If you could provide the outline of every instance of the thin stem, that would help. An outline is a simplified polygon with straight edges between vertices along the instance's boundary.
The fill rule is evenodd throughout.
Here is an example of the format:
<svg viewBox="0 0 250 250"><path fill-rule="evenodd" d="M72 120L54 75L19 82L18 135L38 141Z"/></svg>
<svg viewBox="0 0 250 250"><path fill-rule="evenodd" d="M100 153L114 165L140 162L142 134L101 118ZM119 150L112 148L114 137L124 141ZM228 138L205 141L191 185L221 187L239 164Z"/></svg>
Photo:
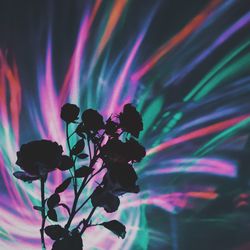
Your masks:
<svg viewBox="0 0 250 250"><path fill-rule="evenodd" d="M102 171L104 168L104 166L102 166L95 174L91 175L89 179L87 180L82 189L84 189L89 182L90 182L92 178ZM85 205L92 196L93 192L83 203L75 212L76 213L78 213L81 208Z"/></svg>
<svg viewBox="0 0 250 250"><path fill-rule="evenodd" d="M59 203L58 206L64 207L67 211L70 216L70 211L69 207L65 204L63 203Z"/></svg>
<svg viewBox="0 0 250 250"><path fill-rule="evenodd" d="M42 176L41 179L41 198L42 214L41 212L42 216L42 222L40 231L41 237L42 248L43 250L46 249L44 235L44 231L46 219L45 212L45 180Z"/></svg>
<svg viewBox="0 0 250 250"><path fill-rule="evenodd" d="M89 135L87 139L88 148L89 152L90 160L92 160L92 155L90 145Z"/></svg>
<svg viewBox="0 0 250 250"><path fill-rule="evenodd" d="M80 233L82 235L85 231L87 228L90 220L94 213L96 209L96 207L93 207L87 219L86 220L86 221Z"/></svg>
<svg viewBox="0 0 250 250"><path fill-rule="evenodd" d="M93 192L82 204L75 212L75 214L79 212L84 206L91 198L93 194Z"/></svg>
<svg viewBox="0 0 250 250"><path fill-rule="evenodd" d="M77 193L76 193L74 201L72 207L71 213L69 217L68 221L65 226L65 229L68 230L74 217L76 213L77 204L79 199L80 195L85 187L86 187L87 183L91 180L87 180L87 177L85 177ZM91 168L94 164L96 161L98 157L98 156L95 155L91 161L89 167ZM92 178L94 176L93 174Z"/></svg>
<svg viewBox="0 0 250 250"><path fill-rule="evenodd" d="M92 196L94 192L93 192L83 203L75 212L75 214L79 212L89 200ZM99 170L88 179L84 185L84 187L88 184L93 177L99 173L104 169L103 165Z"/></svg>
<svg viewBox="0 0 250 250"><path fill-rule="evenodd" d="M70 154L70 158L73 160L71 147L70 144L69 127L69 123L66 123L66 130L67 144ZM75 166L75 162L74 160L73 170L74 174L73 172L73 183L75 195L76 195L77 191L77 184L75 176L76 167Z"/></svg>
<svg viewBox="0 0 250 250"><path fill-rule="evenodd" d="M76 132L75 130L74 132L73 132L68 136L69 138L73 136Z"/></svg>
<svg viewBox="0 0 250 250"><path fill-rule="evenodd" d="M78 208L77 210L77 204L80 196L82 192L88 183L97 173L96 174L91 176L89 180L87 180L88 178L88 176L85 177L78 191L76 189L74 201L73 203L71 212L68 220L65 226L65 229L68 230L72 222L75 215L79 210ZM93 158L92 157L91 149L90 146L90 142L89 137L87 138L89 153L90 159L89 168L92 168L96 162L99 157L100 156L96 154L96 150L95 150ZM69 146L68 129L68 123L67 125L67 138L68 144ZM101 171L100 169L99 172Z"/></svg>
<svg viewBox="0 0 250 250"><path fill-rule="evenodd" d="M66 133L67 145L70 152L70 157L72 157L71 152L70 140L68 139L70 138L69 135L69 123L66 123Z"/></svg>
<svg viewBox="0 0 250 250"><path fill-rule="evenodd" d="M88 227L98 226L102 224L89 224Z"/></svg>

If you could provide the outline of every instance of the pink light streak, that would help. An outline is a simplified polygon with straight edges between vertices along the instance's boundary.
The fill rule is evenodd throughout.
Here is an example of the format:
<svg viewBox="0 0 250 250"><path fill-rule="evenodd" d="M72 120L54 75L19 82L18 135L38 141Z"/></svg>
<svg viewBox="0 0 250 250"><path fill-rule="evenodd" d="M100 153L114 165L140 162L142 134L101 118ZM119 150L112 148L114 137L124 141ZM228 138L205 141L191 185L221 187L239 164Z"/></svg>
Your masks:
<svg viewBox="0 0 250 250"><path fill-rule="evenodd" d="M147 155L149 155L157 153L170 147L187 141L205 136L216 132L221 131L242 121L250 117L249 113L248 115L243 115L235 118L229 119L225 121L217 123L195 131L189 133L185 135L180 136L176 138L174 138L159 145L150 149L147 151Z"/></svg>
<svg viewBox="0 0 250 250"><path fill-rule="evenodd" d="M124 67L115 84L112 96L107 109L107 113L105 114L109 115L117 111L118 107L118 102L120 95L125 83L125 81L127 77L132 64L137 52L144 37L145 32L144 34L140 35L134 45L129 55Z"/></svg>
<svg viewBox="0 0 250 250"><path fill-rule="evenodd" d="M95 18L99 8L102 2L101 0L97 0L94 6L91 14L89 15L84 16L84 17L81 24L75 48L72 56L70 62L62 87L60 94L59 100L59 104L62 105L66 102L67 97L70 95L71 102L76 103L74 104L79 104L78 96L79 92L79 83L81 67L81 63L83 58L83 52L86 46L86 44L88 37L90 29Z"/></svg>
<svg viewBox="0 0 250 250"><path fill-rule="evenodd" d="M168 41L160 48L156 51L156 53L143 64L141 68L136 71L131 77L132 81L138 82L150 69L152 69L159 60L168 53L175 47L179 44L196 30L203 24L214 9L215 8L221 3L221 0L214 0L209 3L210 4L195 17L180 31Z"/></svg>
<svg viewBox="0 0 250 250"><path fill-rule="evenodd" d="M159 195L155 195L151 194L149 198L132 201L123 202L122 205L123 209L128 208L134 207L138 207L144 204L149 205L153 205L161 208L167 211L175 214L177 209L192 208L192 203L188 201L191 199L199 199L212 200L216 199L219 195L215 192L211 191L190 191L188 192L176 192L165 194Z"/></svg>
<svg viewBox="0 0 250 250"><path fill-rule="evenodd" d="M170 174L173 173L210 173L210 174L226 176L231 177L236 177L237 173L236 168L234 164L224 160L218 159L204 158L200 159L196 158L191 158L185 159L179 159L171 160L166 164L171 166L163 168L162 168L146 172L145 174L148 175Z"/></svg>

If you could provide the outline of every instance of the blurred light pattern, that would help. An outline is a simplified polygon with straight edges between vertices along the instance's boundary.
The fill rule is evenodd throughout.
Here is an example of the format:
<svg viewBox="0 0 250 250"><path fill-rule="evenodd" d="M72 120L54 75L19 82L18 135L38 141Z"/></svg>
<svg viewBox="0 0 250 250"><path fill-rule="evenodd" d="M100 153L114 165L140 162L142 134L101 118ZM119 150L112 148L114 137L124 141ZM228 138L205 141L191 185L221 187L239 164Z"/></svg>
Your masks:
<svg viewBox="0 0 250 250"><path fill-rule="evenodd" d="M144 130L140 139L147 149L147 156L136 169L140 178L141 192L137 195L129 194L122 197L120 209L117 213L109 214L99 211L92 219L97 222L110 219L119 219L127 226L126 240L120 240L103 229L95 227L89 229L84 237L84 249L110 249L114 250L139 249L192 249L181 247L179 240L178 218L187 211L198 214L213 201L221 197L220 187L229 182L236 183L240 178L239 168L241 151L249 134L250 120L250 77L249 73L250 57L249 38L250 14L244 6L238 16L233 14L239 3L235 0L222 1L218 0L211 0L169 38L163 24L158 31L166 34L166 39L159 47L147 50L146 46L152 30L150 28L161 8L161 3L152 1L150 10L141 19L140 25L130 26L131 34L121 35L124 25L130 17L126 14L133 5L133 1L124 0L105 2L101 0L96 0L84 8L75 43L66 70L61 72L62 83L58 83L55 67L56 61L53 40L53 23L48 29L46 52L35 57L36 79L33 92L28 89L30 83L24 82L20 76L30 73L20 71L14 55L10 61L8 51L4 49L0 50L0 133L1 137L0 150L1 189L0 210L0 249L31 250L40 249L40 216L37 211L32 210L32 205L39 205L39 183L26 184L14 179L12 174L15 168L16 152L22 143L39 138L50 139L62 144L66 152L64 128L60 116L60 107L66 102L76 103L82 110L88 107L100 109L106 118L120 111L124 103L132 102L139 108L144 120ZM56 185L60 184L64 176L58 171L48 181L48 189L52 192ZM69 203L72 199L72 194L69 190L62 198ZM249 242L238 243L238 249L249 249ZM238 202L234 209L247 205L248 199ZM63 208L60 212L60 222L64 223L66 214ZM120 52L112 53L112 49L117 50L117 40ZM79 218L89 213L83 210ZM184 218L192 220L192 214Z"/></svg>

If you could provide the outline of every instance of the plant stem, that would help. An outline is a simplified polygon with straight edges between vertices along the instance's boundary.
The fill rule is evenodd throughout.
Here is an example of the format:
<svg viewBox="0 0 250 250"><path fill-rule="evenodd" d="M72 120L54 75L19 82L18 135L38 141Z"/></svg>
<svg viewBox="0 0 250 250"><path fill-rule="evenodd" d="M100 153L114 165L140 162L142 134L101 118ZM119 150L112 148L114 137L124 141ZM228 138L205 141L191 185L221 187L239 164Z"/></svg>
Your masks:
<svg viewBox="0 0 250 250"><path fill-rule="evenodd" d="M79 210L80 209L76 210L79 197L83 190L86 186L87 184L90 180L91 179L87 180L87 177L85 177L78 191L79 192L76 192L74 200L72 207L72 208L68 221L65 226L65 229L68 230L75 215ZM95 155L92 159L89 165L90 169L94 165L98 157L98 156ZM91 177L92 178L94 175Z"/></svg>
<svg viewBox="0 0 250 250"><path fill-rule="evenodd" d="M90 180L98 173L104 168L102 166L102 168L89 178L89 180L88 181L88 176L85 177L78 191L77 192L77 188L75 192L75 197L73 202L72 209L67 222L65 226L65 229L68 230L72 222L74 217L79 210L83 207L83 205L79 206L81 207L77 209L77 204L80 196L82 192ZM93 156L93 159L92 156L89 137L88 136L87 141L90 159L89 168L92 168L95 164L97 160L100 157L97 154L96 149ZM71 152L71 150L69 141L68 130L68 123L66 131L67 135L67 140L68 146ZM75 164L74 166L74 172L75 170ZM86 204L85 202L84 205Z"/></svg>
<svg viewBox="0 0 250 250"><path fill-rule="evenodd" d="M41 199L42 213L41 211L42 217L42 222L40 231L41 237L42 248L43 250L46 249L44 235L44 231L46 218L45 213L45 180L42 176L41 179Z"/></svg>
<svg viewBox="0 0 250 250"><path fill-rule="evenodd" d="M92 160L92 155L90 145L89 135L87 138L88 149L89 151L90 160Z"/></svg>
<svg viewBox="0 0 250 250"><path fill-rule="evenodd" d="M73 161L73 159L71 151L70 141L69 130L69 123L66 123L66 129L67 145L70 153L70 157ZM75 195L76 195L77 191L77 181L75 177L75 173L76 169L75 165L75 161L74 160L73 171L73 183Z"/></svg>
<svg viewBox="0 0 250 250"><path fill-rule="evenodd" d="M86 221L80 233L82 235L85 231L89 225L88 225L90 220L94 213L96 209L96 207L93 207L87 219L86 220Z"/></svg>
<svg viewBox="0 0 250 250"><path fill-rule="evenodd" d="M82 208L91 198L93 194L93 192L83 203L75 212L75 214L79 212Z"/></svg>
<svg viewBox="0 0 250 250"><path fill-rule="evenodd" d="M84 187L88 184L93 177L99 173L104 169L103 165L99 170L88 179L84 185ZM89 200L92 196L93 192L83 203L75 212L76 213L78 213Z"/></svg>

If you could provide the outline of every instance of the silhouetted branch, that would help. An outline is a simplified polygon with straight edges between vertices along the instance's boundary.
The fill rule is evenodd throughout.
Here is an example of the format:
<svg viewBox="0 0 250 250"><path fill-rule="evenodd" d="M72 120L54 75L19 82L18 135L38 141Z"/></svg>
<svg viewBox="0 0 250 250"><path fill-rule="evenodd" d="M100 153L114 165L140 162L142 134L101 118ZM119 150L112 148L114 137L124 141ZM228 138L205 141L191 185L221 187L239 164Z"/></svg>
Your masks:
<svg viewBox="0 0 250 250"><path fill-rule="evenodd" d="M33 206L34 209L41 212L42 220L40 231L42 248L46 250L45 243L44 231L54 242L51 250L59 250L72 248L72 250L82 250L82 240L81 236L88 227L98 225L102 226L114 233L119 237L124 238L126 234L126 228L121 222L114 220L103 222L99 224L92 224L91 219L97 207L103 208L108 213L112 213L118 210L120 203L119 196L128 193L139 193L139 186L135 184L138 178L132 163L139 162L145 156L146 152L144 147L137 142L133 137L123 138L119 138L124 133L137 137L143 128L141 116L137 110L130 104L125 105L122 112L115 117L116 121L110 117L105 123L101 114L92 109L85 110L82 114L82 121L77 123L77 121L80 110L76 105L67 103L61 108L61 118L66 122L66 138L69 155L63 155L63 148L55 142L45 140L35 141L22 145L19 152L17 154L18 158L16 164L20 166L23 171L18 171L13 174L16 178L25 182L31 182L40 179L41 183L41 206ZM63 180L61 184L54 188L54 192L45 201L45 184L48 173L57 169L64 172L68 170L71 176ZM98 184L86 200L78 207L79 198L90 181L104 169L106 171L100 183ZM68 218L64 228L58 224L45 227L47 217L53 221L57 222L58 218L56 208L60 206L67 210ZM90 200L93 207L86 219L82 219L76 228L70 229L72 223L77 213L81 211ZM71 186L73 181L74 198L71 209L66 203L60 203L61 199L60 195ZM87 159L89 156L89 164L81 166L77 168L78 159ZM77 124L77 129L69 136L69 123ZM77 141L74 146L71 146L70 139L74 134L78 137ZM96 170L97 162L102 163L101 167ZM87 144L88 154L85 151L85 144ZM78 188L77 181L82 182ZM82 229L79 228L83 225Z"/></svg>
<svg viewBox="0 0 250 250"><path fill-rule="evenodd" d="M46 219L45 210L45 180L42 176L40 180L41 186L41 205L42 209L41 212L42 218L42 222L40 231L41 237L42 249L46 249L44 235L44 231Z"/></svg>

